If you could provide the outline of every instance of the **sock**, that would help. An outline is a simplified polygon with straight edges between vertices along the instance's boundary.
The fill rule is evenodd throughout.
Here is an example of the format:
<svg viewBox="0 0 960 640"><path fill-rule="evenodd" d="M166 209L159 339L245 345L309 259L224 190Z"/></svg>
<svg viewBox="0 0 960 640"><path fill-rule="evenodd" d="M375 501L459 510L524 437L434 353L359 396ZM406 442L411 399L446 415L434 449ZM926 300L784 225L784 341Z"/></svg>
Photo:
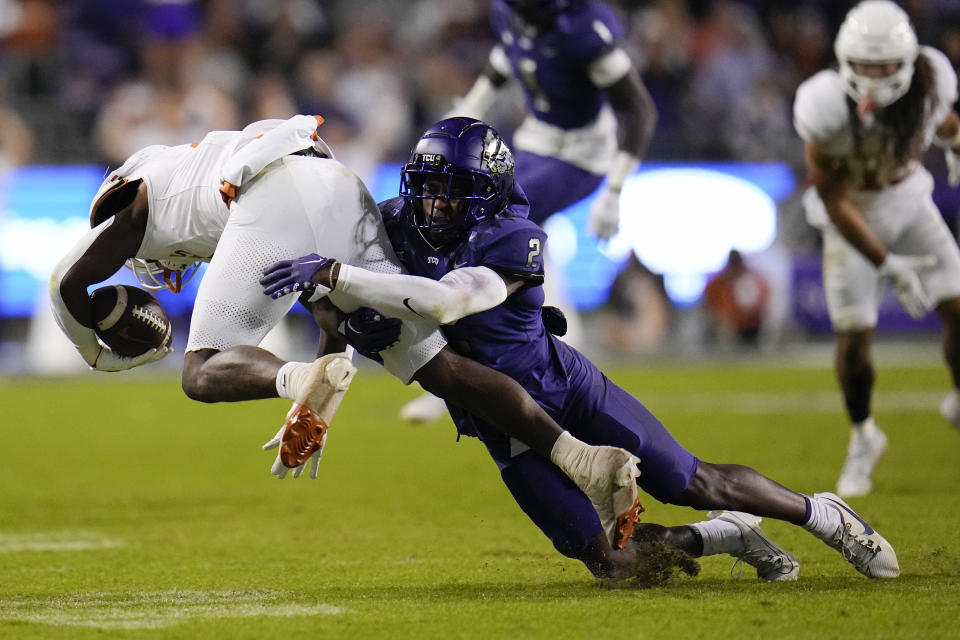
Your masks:
<svg viewBox="0 0 960 640"><path fill-rule="evenodd" d="M837 509L832 506L806 496L803 496L806 502L808 517L801 526L823 541L828 542L833 539L836 532L842 525L842 519Z"/></svg>
<svg viewBox="0 0 960 640"><path fill-rule="evenodd" d="M283 364L277 373L276 382L276 386L279 397L294 400L298 393L307 369L310 363L297 362L293 361Z"/></svg>
<svg viewBox="0 0 960 640"><path fill-rule="evenodd" d="M744 545L739 528L736 524L718 518L700 522L688 525L700 535L703 547L702 555L707 556L721 554L735 555L743 551Z"/></svg>
<svg viewBox="0 0 960 640"><path fill-rule="evenodd" d="M569 432L563 431L554 444L551 450L550 457L551 461L569 475L571 470L576 467L580 457L588 445L573 436Z"/></svg>
<svg viewBox="0 0 960 640"><path fill-rule="evenodd" d="M852 423L852 428L856 431L866 436L874 436L878 430L878 428L871 415L867 417L867 418L861 421Z"/></svg>

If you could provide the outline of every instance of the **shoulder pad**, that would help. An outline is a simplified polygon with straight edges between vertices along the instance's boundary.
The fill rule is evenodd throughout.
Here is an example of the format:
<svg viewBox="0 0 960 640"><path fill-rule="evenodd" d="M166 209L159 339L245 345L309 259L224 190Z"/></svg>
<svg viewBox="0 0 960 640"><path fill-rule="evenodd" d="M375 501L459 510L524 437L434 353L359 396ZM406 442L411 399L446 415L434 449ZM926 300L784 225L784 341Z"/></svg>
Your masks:
<svg viewBox="0 0 960 640"><path fill-rule="evenodd" d="M798 134L803 139L817 144L829 152L843 153L850 135L849 120L850 115L846 97L839 74L833 70L825 70L819 72L802 83L797 90L794 106L794 124Z"/></svg>
<svg viewBox="0 0 960 640"><path fill-rule="evenodd" d="M405 200L401 197L396 197L382 201L377 205L382 217L383 221L393 220L399 218L405 205Z"/></svg>
<svg viewBox="0 0 960 640"><path fill-rule="evenodd" d="M947 56L937 49L929 46L921 46L920 53L928 59L935 75L934 82L931 118L935 126L939 126L948 115L958 97L957 74Z"/></svg>
<svg viewBox="0 0 960 640"><path fill-rule="evenodd" d="M586 2L574 10L562 14L557 21L557 29L564 37L569 46L568 51L573 55L586 61L595 59L613 49L623 37L624 30L611 8L601 2Z"/></svg>
<svg viewBox="0 0 960 640"><path fill-rule="evenodd" d="M496 217L478 226L476 236L472 239L477 255L476 264L489 267L497 271L519 277L541 281L543 277L543 257L547 236L543 229L528 219L509 215Z"/></svg>

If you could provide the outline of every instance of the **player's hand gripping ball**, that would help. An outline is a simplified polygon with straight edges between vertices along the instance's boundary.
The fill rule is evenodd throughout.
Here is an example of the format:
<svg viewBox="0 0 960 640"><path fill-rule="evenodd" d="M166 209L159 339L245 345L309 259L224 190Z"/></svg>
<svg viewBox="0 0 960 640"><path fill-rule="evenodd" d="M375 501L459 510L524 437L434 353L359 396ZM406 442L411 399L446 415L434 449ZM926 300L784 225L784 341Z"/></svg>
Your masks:
<svg viewBox="0 0 960 640"><path fill-rule="evenodd" d="M119 356L130 357L140 356L150 350L169 344L172 333L172 326L168 317L161 305L151 293L141 288L125 285L112 285L98 288L90 296L95 333L107 346Z"/></svg>

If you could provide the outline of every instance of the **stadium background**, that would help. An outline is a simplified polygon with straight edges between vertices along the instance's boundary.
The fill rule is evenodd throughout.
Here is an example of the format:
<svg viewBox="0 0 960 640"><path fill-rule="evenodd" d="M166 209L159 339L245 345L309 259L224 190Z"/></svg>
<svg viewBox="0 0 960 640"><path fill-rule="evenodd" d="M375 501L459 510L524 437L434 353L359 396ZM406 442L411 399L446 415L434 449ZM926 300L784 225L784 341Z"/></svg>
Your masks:
<svg viewBox="0 0 960 640"><path fill-rule="evenodd" d="M867 581L830 549L798 527L767 519L763 529L803 562L799 581L766 585L727 555L701 559L702 575L653 590L600 588L580 563L562 557L518 509L479 442L457 437L448 419L417 427L401 423L397 410L418 393L369 365L339 412L316 480L275 480L268 471L275 454L260 449L290 405L279 399L209 406L187 399L176 382L192 293L162 298L176 314L178 352L159 364L120 374L89 373L44 312L48 271L84 227L91 194L107 168L147 142L191 142L210 129L236 127L259 118L318 112L328 117L324 135L380 196L393 194L397 167L419 132L469 86L490 45L485 2L464 0L248 0L242 1L0 0L0 516L0 638L34 639L409 638L845 638L956 638L960 607L960 457L956 432L936 414L950 377L940 358L936 324L909 322L890 298L884 307L875 410L891 444L877 471L875 491L851 504L895 545L904 574L895 581ZM629 184L644 196L627 213L644 220L634 236L601 247L578 232L586 210L571 210L551 221L551 239L588 326L587 335L611 379L644 402L690 450L711 460L747 464L807 494L833 487L849 436L825 326L816 237L803 221L798 202L803 176L789 109L797 83L831 60L830 40L850 2L652 0L613 3L630 29L629 48L660 108L660 121L643 173ZM679 244L664 249L682 265L727 249L696 244L706 236L744 245L748 262L762 272L776 292L760 345L745 349L709 342L702 297L666 303L666 283L624 253L680 217ZM960 7L955 0L905 1L924 43L936 44L960 64ZM646 521L680 525L708 515L644 497ZM699 204L674 183L667 169L695 170L712 184ZM944 186L942 157L930 155L942 212L955 227L958 195ZM288 327L298 360L310 352L308 323L296 315ZM515 94L492 115L496 125L509 133L521 114ZM679 289L689 295L705 275L679 270ZM609 292L614 272L636 276ZM744 201L723 202L720 189L735 190ZM745 200L757 204L736 228ZM83 373L47 379L27 373ZM651 186L667 201L648 200Z"/></svg>
<svg viewBox="0 0 960 640"><path fill-rule="evenodd" d="M341 159L367 181L378 200L395 194L398 168L420 131L441 116L471 85L492 44L485 0L346 1L268 0L0 0L0 353L5 372L57 373L83 369L52 331L46 308L46 278L55 262L85 227L89 200L105 171L148 143L176 144L198 140L209 130L239 128L251 121L312 112L324 115L323 135ZM659 108L658 127L641 171L625 189L623 233L608 244L599 244L584 232L587 202L559 214L548 223L554 260L553 278L566 281L573 304L584 313L584 348L595 355L614 354L643 358L724 352L737 348L718 340L704 308L703 286L735 247L771 286L758 348L770 352L791 344L827 341L829 330L820 282L817 236L805 223L799 201L803 187L802 146L792 127L790 106L798 83L832 61L832 36L852 1L625 0L612 2L629 32L627 46ZM938 46L960 67L960 5L949 0L904 1L923 43ZM888 294L881 310L880 332L899 338L927 337L939 327L936 317L912 322ZM945 186L942 156L933 151L927 160L938 182L935 197L951 227L955 227L960 195ZM517 92L500 101L488 118L508 137L524 113ZM193 294L191 288L179 296L160 294L177 323L177 345L182 347ZM293 317L285 341L312 340L308 321Z"/></svg>

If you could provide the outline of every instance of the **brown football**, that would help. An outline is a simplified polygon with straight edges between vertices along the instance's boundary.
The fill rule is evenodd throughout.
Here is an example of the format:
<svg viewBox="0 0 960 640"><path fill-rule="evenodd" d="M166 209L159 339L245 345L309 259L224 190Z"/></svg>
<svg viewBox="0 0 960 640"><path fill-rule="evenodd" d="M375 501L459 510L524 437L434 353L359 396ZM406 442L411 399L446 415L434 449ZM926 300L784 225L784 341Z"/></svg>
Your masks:
<svg viewBox="0 0 960 640"><path fill-rule="evenodd" d="M170 339L172 328L169 318L163 308L152 294L144 289L127 285L108 285L97 289L90 295L95 334L118 355L129 357L138 356L153 348L163 345Z"/></svg>

